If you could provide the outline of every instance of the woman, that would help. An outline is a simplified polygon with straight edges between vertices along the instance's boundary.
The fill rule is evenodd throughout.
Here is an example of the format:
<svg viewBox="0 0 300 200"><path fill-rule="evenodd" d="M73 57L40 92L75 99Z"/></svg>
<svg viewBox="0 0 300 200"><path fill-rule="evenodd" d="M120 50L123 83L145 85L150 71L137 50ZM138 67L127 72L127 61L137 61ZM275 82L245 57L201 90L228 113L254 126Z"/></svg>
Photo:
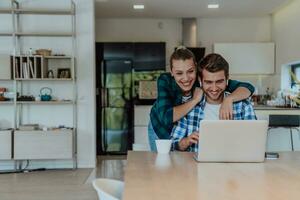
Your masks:
<svg viewBox="0 0 300 200"><path fill-rule="evenodd" d="M200 102L203 93L200 87L199 82L197 79L196 62L193 53L184 47L176 49L170 57L170 63L171 73L165 73L160 76L157 83L158 91L157 101L153 105L150 115L150 121L148 127L148 134L151 151L156 151L155 139L169 139L173 124L188 113L196 104ZM229 80L226 90L227 91L232 93L225 98L221 106L219 116L220 119L232 119L232 103L238 101L248 98L253 93L255 89L251 84L237 81L235 80Z"/></svg>

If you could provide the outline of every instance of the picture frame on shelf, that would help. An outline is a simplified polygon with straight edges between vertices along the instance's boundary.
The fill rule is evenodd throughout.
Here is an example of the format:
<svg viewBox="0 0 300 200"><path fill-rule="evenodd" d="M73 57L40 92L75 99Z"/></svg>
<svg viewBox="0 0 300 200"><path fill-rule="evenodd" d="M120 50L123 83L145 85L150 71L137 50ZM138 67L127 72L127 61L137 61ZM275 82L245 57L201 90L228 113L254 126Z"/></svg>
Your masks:
<svg viewBox="0 0 300 200"><path fill-rule="evenodd" d="M71 78L71 72L70 68L58 68L57 71L57 78Z"/></svg>

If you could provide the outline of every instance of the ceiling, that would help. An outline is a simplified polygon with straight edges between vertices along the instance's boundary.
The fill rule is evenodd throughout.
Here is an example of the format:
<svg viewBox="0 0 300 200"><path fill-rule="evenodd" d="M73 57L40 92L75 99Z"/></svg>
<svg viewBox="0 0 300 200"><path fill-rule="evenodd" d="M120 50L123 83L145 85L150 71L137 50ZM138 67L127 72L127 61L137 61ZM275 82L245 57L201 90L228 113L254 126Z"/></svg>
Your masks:
<svg viewBox="0 0 300 200"><path fill-rule="evenodd" d="M96 0L96 18L178 18L201 17L258 17L265 16L272 13L292 0ZM208 9L207 7L208 3L213 3L218 2L221 6L217 9ZM133 4L145 4L145 10L133 10Z"/></svg>

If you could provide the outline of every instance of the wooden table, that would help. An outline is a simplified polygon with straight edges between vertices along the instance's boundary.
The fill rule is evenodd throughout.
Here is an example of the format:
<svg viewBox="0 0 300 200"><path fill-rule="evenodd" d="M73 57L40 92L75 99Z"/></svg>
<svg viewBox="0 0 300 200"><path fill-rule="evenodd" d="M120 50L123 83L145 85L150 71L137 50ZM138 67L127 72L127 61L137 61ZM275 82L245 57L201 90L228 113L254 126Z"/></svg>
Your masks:
<svg viewBox="0 0 300 200"><path fill-rule="evenodd" d="M280 158L277 160L268 160L263 163L197 163L193 158L193 154L185 152L177 152L166 155L159 155L149 152L129 152L127 159L127 164L125 172L125 184L123 200L191 200L197 199L202 200L300 200L300 152L288 152L280 153Z"/></svg>

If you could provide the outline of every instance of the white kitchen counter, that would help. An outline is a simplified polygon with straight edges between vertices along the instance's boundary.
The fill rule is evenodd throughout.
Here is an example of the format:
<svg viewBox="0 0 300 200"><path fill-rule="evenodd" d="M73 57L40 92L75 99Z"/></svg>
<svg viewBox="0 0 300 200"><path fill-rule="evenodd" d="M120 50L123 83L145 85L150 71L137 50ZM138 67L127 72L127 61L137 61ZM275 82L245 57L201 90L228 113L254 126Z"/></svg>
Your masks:
<svg viewBox="0 0 300 200"><path fill-rule="evenodd" d="M148 105L136 105L134 109L134 117L135 125L134 123L135 131L135 144L139 144L136 146L142 146L141 150L144 149L149 149L148 139L147 132L148 132L147 128L149 120L149 116L150 112L152 106ZM283 128L274 129L270 130L270 133L268 137L267 146L268 151L291 151L290 138L289 129ZM254 108L258 119L263 120L268 120L269 115L273 114L284 115L300 115L300 108L284 108L265 106L255 106ZM295 150L300 150L300 135L298 135L297 131L293 129L294 146ZM139 149L141 148L136 148Z"/></svg>

